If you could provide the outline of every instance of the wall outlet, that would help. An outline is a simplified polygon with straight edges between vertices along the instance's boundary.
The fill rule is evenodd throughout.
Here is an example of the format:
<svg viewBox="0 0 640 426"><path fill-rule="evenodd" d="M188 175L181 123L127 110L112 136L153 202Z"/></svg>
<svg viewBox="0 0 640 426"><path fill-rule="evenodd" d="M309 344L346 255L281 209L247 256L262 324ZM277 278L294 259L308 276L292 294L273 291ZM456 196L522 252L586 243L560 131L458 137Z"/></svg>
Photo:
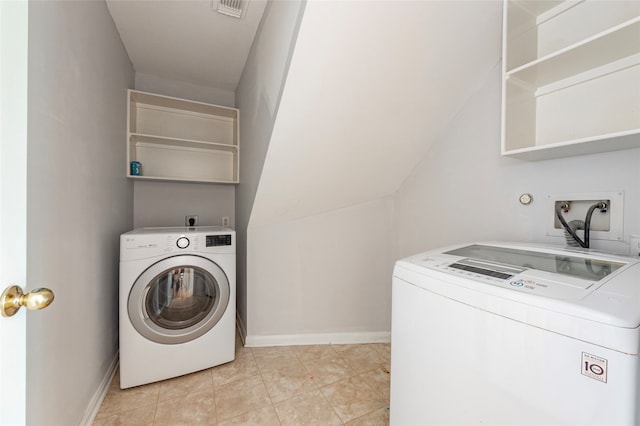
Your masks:
<svg viewBox="0 0 640 426"><path fill-rule="evenodd" d="M225 227L229 227L229 217L225 216L223 217L222 218L222 226Z"/></svg>
<svg viewBox="0 0 640 426"><path fill-rule="evenodd" d="M584 220L589 207L599 201L607 201L607 209L604 213L599 210L594 211L591 222L591 229L590 238L596 240L624 241L623 229L624 193L620 191L611 191L609 192L577 193L551 194L547 196L547 206L544 211L547 216L548 224L546 235L551 236L564 237L564 231L555 213L555 206L564 202L569 202L569 211L562 213L567 223L574 220ZM578 235L582 237L584 231L578 231Z"/></svg>
<svg viewBox="0 0 640 426"><path fill-rule="evenodd" d="M186 216L185 217L185 226L190 227L194 227L198 226L198 222L199 216L197 215L188 215Z"/></svg>

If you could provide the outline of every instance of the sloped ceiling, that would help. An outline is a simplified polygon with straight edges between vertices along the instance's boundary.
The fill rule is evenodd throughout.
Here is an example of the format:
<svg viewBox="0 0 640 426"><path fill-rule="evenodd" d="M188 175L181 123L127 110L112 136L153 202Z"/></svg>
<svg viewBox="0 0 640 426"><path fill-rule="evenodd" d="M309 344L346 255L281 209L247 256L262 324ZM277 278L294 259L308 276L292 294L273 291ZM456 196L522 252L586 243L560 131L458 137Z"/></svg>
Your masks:
<svg viewBox="0 0 640 426"><path fill-rule="evenodd" d="M392 195L422 158L501 57L501 1L315 1L311 0L306 6L248 226L253 227L293 220Z"/></svg>
<svg viewBox="0 0 640 426"><path fill-rule="evenodd" d="M155 75L161 77L215 88L234 92L240 78L252 43L266 4L266 0L243 0L245 12L240 20L216 12L218 0L175 0L171 1L151 0L107 0L107 5L136 72Z"/></svg>
<svg viewBox="0 0 640 426"><path fill-rule="evenodd" d="M422 1L382 0L309 0L305 9L253 206L249 227L298 219L391 195L396 191L501 57L502 2L495 0L426 0ZM107 4L136 71L229 91L235 91L267 0L250 0L241 20L220 15L211 8L218 0L189 0L171 1L149 0L107 0ZM249 149L251 141L242 140L241 145Z"/></svg>

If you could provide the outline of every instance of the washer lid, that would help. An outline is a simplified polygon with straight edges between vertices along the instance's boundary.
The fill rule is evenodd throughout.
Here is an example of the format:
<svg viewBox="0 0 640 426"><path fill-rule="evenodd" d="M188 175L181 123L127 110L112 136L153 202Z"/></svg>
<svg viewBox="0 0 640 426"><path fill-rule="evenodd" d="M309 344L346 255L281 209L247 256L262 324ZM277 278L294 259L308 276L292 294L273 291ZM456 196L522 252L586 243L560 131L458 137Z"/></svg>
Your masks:
<svg viewBox="0 0 640 426"><path fill-rule="evenodd" d="M573 285L585 288L590 285L589 281L599 281L627 264L622 262L593 257L578 256L568 253L557 253L527 250L519 248L491 246L487 245L474 244L444 252L444 254L463 257L487 265L497 265L498 269L502 265L513 268L516 273L520 273L526 270L542 271L561 275L558 281L565 281L569 285ZM581 280L566 280L566 277L578 278Z"/></svg>
<svg viewBox="0 0 640 426"><path fill-rule="evenodd" d="M588 251L568 250L536 245L518 245L510 243L488 243L451 247L424 253L397 262L394 275L418 286L430 289L439 281L447 285L437 285L439 294L454 298L460 288L468 289L486 299L487 295L495 296L496 300L505 299L613 326L634 329L640 325L640 263L635 259Z"/></svg>
<svg viewBox="0 0 640 426"><path fill-rule="evenodd" d="M453 247L425 253L398 261L395 266L393 286L402 285L413 285L470 307L552 332L628 354L638 354L640 350L640 273L640 263L634 259L616 258L612 256L603 256L604 260L629 262L616 271L587 287L570 285L569 281L582 279L566 275L533 269L529 269L510 278L497 277L448 267L464 258L443 253L460 247ZM552 296L542 291L547 289L526 284L521 287L511 286L511 282L540 280L549 276L557 281L557 285L552 287ZM583 253L585 258L601 259L598 254ZM566 254L580 257L580 253L566 251ZM565 253L560 248L550 252ZM548 248L541 247L542 252Z"/></svg>

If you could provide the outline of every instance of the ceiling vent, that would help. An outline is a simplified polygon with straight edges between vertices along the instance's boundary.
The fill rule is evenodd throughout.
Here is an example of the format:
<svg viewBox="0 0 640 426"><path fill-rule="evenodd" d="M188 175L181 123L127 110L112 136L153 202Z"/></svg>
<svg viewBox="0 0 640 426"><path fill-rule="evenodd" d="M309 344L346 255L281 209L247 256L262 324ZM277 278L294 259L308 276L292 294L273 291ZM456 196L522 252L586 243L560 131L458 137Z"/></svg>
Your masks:
<svg viewBox="0 0 640 426"><path fill-rule="evenodd" d="M237 18L241 18L243 11L243 0L217 0L217 12L226 15ZM216 0L213 1L216 2Z"/></svg>

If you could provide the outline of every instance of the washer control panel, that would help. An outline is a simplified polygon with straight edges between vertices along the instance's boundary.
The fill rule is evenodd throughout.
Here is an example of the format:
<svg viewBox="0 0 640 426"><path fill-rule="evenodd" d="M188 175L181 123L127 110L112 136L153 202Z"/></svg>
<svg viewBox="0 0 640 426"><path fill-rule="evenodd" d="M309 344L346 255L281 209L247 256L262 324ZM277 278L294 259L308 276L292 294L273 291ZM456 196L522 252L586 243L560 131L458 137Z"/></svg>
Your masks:
<svg viewBox="0 0 640 426"><path fill-rule="evenodd" d="M513 267L508 265L501 265L474 259L467 258L445 265L444 267L449 273L460 274L483 281L488 280L492 282L496 282L501 283L521 273L526 269Z"/></svg>
<svg viewBox="0 0 640 426"><path fill-rule="evenodd" d="M563 276L540 270L530 269L470 258L454 259L448 256L433 256L423 257L416 262L429 269L438 270L452 276L500 287L506 289L559 299L572 300L578 300L591 291L592 281Z"/></svg>

